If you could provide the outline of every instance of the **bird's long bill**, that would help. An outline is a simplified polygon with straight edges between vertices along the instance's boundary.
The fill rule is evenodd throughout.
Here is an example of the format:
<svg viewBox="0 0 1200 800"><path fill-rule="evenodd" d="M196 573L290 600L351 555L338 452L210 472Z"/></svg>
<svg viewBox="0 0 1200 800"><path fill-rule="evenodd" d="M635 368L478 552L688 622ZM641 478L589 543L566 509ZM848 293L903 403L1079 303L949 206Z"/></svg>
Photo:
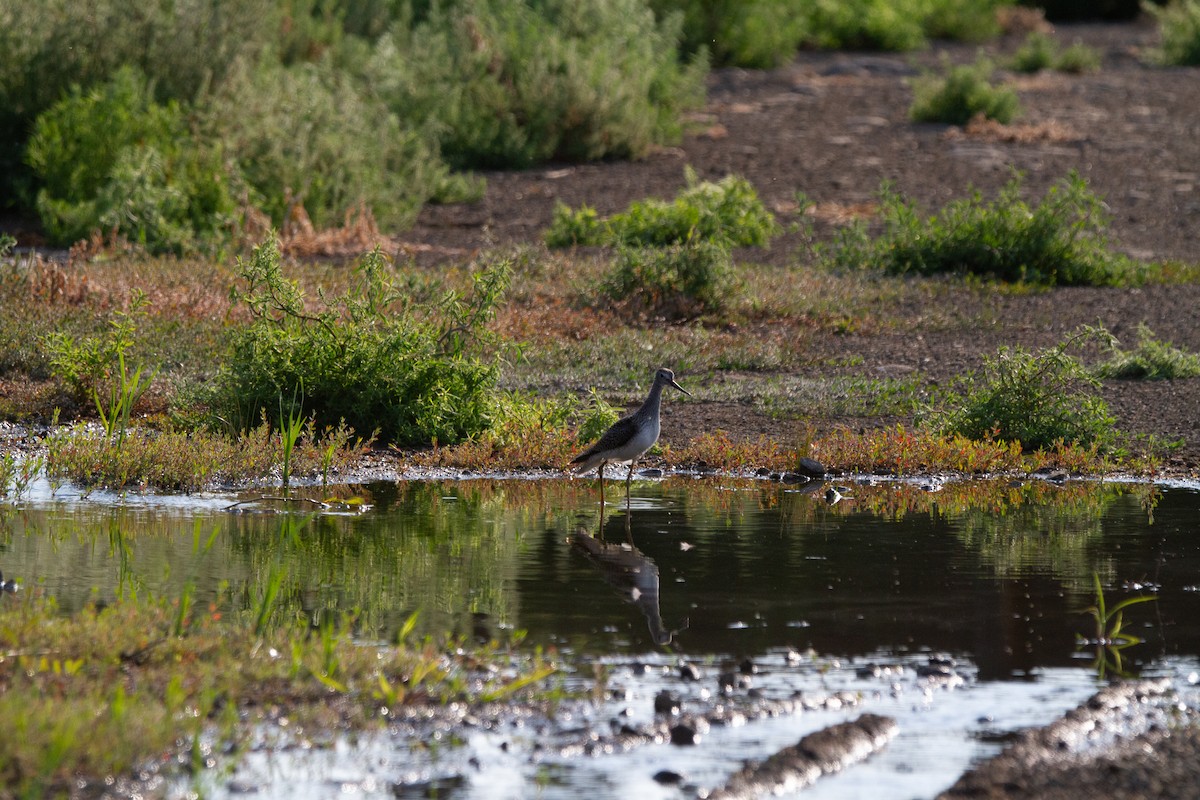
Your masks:
<svg viewBox="0 0 1200 800"><path fill-rule="evenodd" d="M691 394L676 382L672 379L669 384L679 391L686 395L691 396Z"/></svg>

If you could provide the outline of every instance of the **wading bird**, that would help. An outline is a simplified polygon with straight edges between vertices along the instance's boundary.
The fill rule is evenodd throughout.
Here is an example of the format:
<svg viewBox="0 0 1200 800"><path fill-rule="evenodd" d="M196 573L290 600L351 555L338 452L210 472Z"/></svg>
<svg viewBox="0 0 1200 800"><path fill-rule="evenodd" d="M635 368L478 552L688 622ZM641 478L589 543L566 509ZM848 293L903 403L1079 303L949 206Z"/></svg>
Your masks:
<svg viewBox="0 0 1200 800"><path fill-rule="evenodd" d="M609 463L630 465L627 478L627 499L629 494L634 461L648 450L657 441L660 431L660 411L662 390L666 386L670 386L690 396L674 379L674 374L670 369L662 368L657 370L653 384L645 401L636 411L613 424L595 444L572 460L575 472L582 474L598 468L602 506L603 498L604 466Z"/></svg>

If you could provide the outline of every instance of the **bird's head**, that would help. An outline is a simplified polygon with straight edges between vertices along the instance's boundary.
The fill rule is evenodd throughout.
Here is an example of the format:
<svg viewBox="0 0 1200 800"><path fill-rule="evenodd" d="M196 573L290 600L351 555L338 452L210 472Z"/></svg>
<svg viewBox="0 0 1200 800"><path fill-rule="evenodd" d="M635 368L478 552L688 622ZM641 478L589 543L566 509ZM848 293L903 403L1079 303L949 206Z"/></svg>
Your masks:
<svg viewBox="0 0 1200 800"><path fill-rule="evenodd" d="M672 370L665 368L660 368L656 373L655 378L655 382L660 384L672 386L674 388L687 395L691 394L676 382L674 374Z"/></svg>

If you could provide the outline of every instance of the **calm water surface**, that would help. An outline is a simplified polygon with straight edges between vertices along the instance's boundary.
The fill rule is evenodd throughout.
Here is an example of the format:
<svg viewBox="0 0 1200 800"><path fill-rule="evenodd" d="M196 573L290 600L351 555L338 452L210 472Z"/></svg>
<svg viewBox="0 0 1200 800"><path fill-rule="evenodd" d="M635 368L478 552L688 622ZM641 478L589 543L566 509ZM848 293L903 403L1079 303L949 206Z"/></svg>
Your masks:
<svg viewBox="0 0 1200 800"><path fill-rule="evenodd" d="M649 779L663 765L682 772L697 786L714 786L746 758L760 758L818 728L871 711L896 715L902 732L882 755L835 778L825 779L805 797L924 797L946 787L970 761L996 751L992 734L1046 722L1096 689L1098 653L1075 642L1090 629L1096 574L1110 602L1139 593L1159 598L1127 611L1127 628L1146 641L1122 653L1124 670L1194 679L1200 657L1200 493L1190 489L1118 484L947 484L935 492L910 484L842 485L840 502L828 503L824 485L806 491L763 481L675 478L637 482L627 510L621 485L612 485L603 517L593 481L454 481L337 487L370 503L322 513L301 505L262 500L227 509L238 497L50 497L45 488L0 519L0 571L57 598L65 613L134 589L172 596L193 580L198 600L251 607L267 574L284 568L286 604L313 617L357 609L364 640L388 639L414 610L427 631L502 638L520 628L530 641L608 664L611 684L626 690L627 719L649 718L652 695L662 687L691 691L675 679L681 658L716 671L721 660L751 658L769 674L756 678L765 695L848 689L864 696L861 709L800 716L711 733L718 749L651 747L615 758L531 762L532 733L476 737L466 747L436 755L388 737L319 753L253 756L237 778L255 784L261 796L323 796L334 786L394 797L400 784L445 780L453 797L681 796ZM919 685L912 670L932 653L952 656L967 682L953 691ZM900 679L865 677L858 668L871 663L907 666ZM588 723L603 724L618 708L598 707ZM652 664L648 676L632 671L634 662ZM799 666L785 660L790 650L805 654Z"/></svg>

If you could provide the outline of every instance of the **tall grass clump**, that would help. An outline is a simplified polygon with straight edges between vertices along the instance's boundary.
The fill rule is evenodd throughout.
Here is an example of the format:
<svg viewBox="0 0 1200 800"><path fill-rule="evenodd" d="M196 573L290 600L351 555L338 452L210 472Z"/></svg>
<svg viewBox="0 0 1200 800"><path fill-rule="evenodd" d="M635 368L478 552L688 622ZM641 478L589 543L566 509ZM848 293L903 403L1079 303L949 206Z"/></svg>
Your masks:
<svg viewBox="0 0 1200 800"><path fill-rule="evenodd" d="M1106 403L1098 394L1099 380L1068 350L1090 340L1108 338L1104 332L1091 328L1085 328L1053 347L1031 352L1019 347L1001 347L993 356L985 357L982 373L963 377L943 401L942 411L930 418L934 428L944 433L979 440L989 439L1005 442L1019 442L1024 451L1049 450L1061 444L1109 449L1117 443L1115 421Z"/></svg>
<svg viewBox="0 0 1200 800"><path fill-rule="evenodd" d="M972 64L952 66L945 64L943 75L927 74L917 79L913 86L914 98L909 111L911 119L918 122L931 122L964 125L978 114L1004 124L1009 122L1019 113L1019 103L1016 93L1010 88L995 85L990 81L994 67L989 60L982 58Z"/></svg>
<svg viewBox="0 0 1200 800"><path fill-rule="evenodd" d="M993 201L985 201L977 190L969 198L953 201L928 218L913 204L886 185L881 192L882 233L872 239L864 222L847 228L824 254L827 264L843 268L864 267L900 274L969 273L1006 281L1020 281L1044 285L1128 285L1146 280L1146 266L1109 250L1105 232L1109 219L1101 199L1088 189L1086 181L1074 172L1051 187L1038 205L1030 206L1020 198L1021 177L1012 179Z"/></svg>
<svg viewBox="0 0 1200 800"><path fill-rule="evenodd" d="M98 230L112 232L155 251L183 252L194 248L198 242L228 231L236 220L236 173L228 167L218 146L195 144L181 108L176 102L161 104L154 100L152 83L134 68L123 68L110 80L85 92L76 86L69 95L38 117L26 150L26 159L41 187L35 200L39 217L53 241L65 246Z"/></svg>
<svg viewBox="0 0 1200 800"><path fill-rule="evenodd" d="M1094 373L1098 378L1136 379L1156 380L1200 377L1200 354L1188 352L1155 338L1153 331L1143 323L1139 325L1137 332L1137 345L1131 350L1122 350L1114 339L1111 343L1109 358L1095 367Z"/></svg>
<svg viewBox="0 0 1200 800"><path fill-rule="evenodd" d="M741 176L730 175L718 182L699 182L693 170L686 172L687 186L672 202L650 199L633 202L627 211L602 220L588 205L574 211L561 203L555 210L553 220L545 235L550 248L582 245L669 246L697 240L725 246L766 246L779 229L774 216L765 208L751 184Z"/></svg>
<svg viewBox="0 0 1200 800"><path fill-rule="evenodd" d="M1158 20L1161 39L1161 45L1154 55L1159 62L1166 65L1183 66L1193 66L1200 65L1200 0L1173 0L1164 6L1149 2L1143 2L1143 8Z"/></svg>
<svg viewBox="0 0 1200 800"><path fill-rule="evenodd" d="M406 445L456 442L484 431L491 424L498 367L497 359L484 355L482 345L491 342L488 327L511 272L505 261L476 273L473 294L465 298L451 292L428 308L408 303L393 282L385 257L376 250L357 263L355 283L338 296L320 296L310 304L296 284L283 275L278 244L272 240L257 247L249 259L238 263L243 286L237 294L254 319L248 327L234 333L231 351L207 401L216 415L242 429L254 424L264 411L286 415L293 401L318 427L345 424L358 431L378 431L385 441Z"/></svg>
<svg viewBox="0 0 1200 800"><path fill-rule="evenodd" d="M520 167L552 159L575 161L612 157L640 157L655 145L675 141L681 134L679 113L702 102L705 63L684 63L678 52L680 18L673 14L658 21L643 0L461 0L446 4L432 4L427 15L409 27L397 25L382 39L367 69L371 84L393 108L429 124L445 158L457 168Z"/></svg>

